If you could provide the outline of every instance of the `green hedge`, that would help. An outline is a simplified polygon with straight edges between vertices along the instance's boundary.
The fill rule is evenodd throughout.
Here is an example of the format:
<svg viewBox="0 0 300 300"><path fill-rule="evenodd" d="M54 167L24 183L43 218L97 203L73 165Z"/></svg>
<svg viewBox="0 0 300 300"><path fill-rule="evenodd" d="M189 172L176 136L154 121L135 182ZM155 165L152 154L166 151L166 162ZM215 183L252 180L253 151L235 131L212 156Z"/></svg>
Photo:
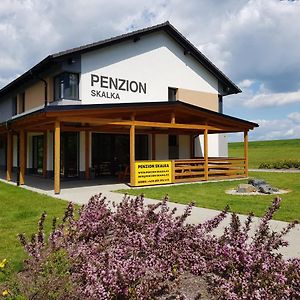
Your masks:
<svg viewBox="0 0 300 300"><path fill-rule="evenodd" d="M300 169L300 161L298 160L280 160L282 161L269 162L261 163L259 166L260 169L288 169L293 168Z"/></svg>

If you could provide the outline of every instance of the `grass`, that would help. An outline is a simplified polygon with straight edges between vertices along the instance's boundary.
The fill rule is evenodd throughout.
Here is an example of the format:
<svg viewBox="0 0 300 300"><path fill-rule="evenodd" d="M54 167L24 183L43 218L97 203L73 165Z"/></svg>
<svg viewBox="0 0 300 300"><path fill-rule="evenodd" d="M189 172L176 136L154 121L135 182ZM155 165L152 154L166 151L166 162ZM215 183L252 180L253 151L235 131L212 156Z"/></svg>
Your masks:
<svg viewBox="0 0 300 300"><path fill-rule="evenodd" d="M283 160L300 160L300 139L291 139L289 140L283 140L263 141L259 141L249 142L249 168L258 168L261 163L266 163ZM243 157L244 153L244 144L237 142L235 143L229 143L229 156L234 157Z"/></svg>
<svg viewBox="0 0 300 300"><path fill-rule="evenodd" d="M46 232L50 230L53 217L59 217L63 216L67 203L64 201L40 194L11 185L0 182L0 201L1 205L0 214L0 261L5 258L10 262L10 265L13 270L18 270L21 268L23 259L25 258L25 254L18 240L17 235L20 233L25 233L29 237L37 231L37 224L42 212L47 211Z"/></svg>
<svg viewBox="0 0 300 300"><path fill-rule="evenodd" d="M127 190L120 190L121 193L129 193L133 195L139 195L143 193L146 197L156 199L161 199L168 193L170 201L183 204L187 204L194 200L196 206L218 210L222 210L226 205L230 205L230 210L238 213L245 214L252 212L257 216L262 216L274 197L274 195L254 196L244 196L228 195L223 192L228 189L235 188L238 184L247 182L247 180L233 181L215 182L188 184L163 187L144 188ZM264 179L273 186L283 189L291 190L290 193L281 195L283 201L281 209L275 214L274 218L278 220L287 221L300 220L300 173L276 173L254 172L250 172L250 176L257 178Z"/></svg>

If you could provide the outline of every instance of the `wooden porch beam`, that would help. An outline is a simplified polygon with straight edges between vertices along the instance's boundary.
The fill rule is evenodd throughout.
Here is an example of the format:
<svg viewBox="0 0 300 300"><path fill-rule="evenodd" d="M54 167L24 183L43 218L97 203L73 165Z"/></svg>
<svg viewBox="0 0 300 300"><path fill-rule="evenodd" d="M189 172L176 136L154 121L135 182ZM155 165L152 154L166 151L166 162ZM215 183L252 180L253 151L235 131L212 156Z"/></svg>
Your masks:
<svg viewBox="0 0 300 300"><path fill-rule="evenodd" d="M245 176L248 177L248 166L249 162L248 155L248 131L244 131L244 151L245 167Z"/></svg>
<svg viewBox="0 0 300 300"><path fill-rule="evenodd" d="M130 127L130 185L133 186L134 186L135 182L135 169L134 171L135 165L135 126L133 123ZM134 120L134 116L133 115L132 120Z"/></svg>
<svg viewBox="0 0 300 300"><path fill-rule="evenodd" d="M54 125L54 190L55 194L59 194L60 192L60 122L58 121L56 121Z"/></svg>
<svg viewBox="0 0 300 300"><path fill-rule="evenodd" d="M204 178L207 182L208 178L208 131L209 130L205 129L204 134Z"/></svg>

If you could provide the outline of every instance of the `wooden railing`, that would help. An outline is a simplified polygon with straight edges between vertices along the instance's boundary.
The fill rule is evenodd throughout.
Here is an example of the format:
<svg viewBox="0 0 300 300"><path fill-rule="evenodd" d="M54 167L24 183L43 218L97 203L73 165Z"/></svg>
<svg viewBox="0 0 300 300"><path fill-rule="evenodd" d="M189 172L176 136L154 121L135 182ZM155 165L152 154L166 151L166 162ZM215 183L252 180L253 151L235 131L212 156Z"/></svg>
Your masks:
<svg viewBox="0 0 300 300"><path fill-rule="evenodd" d="M212 157L208 159L208 180L217 179L222 179L235 178L246 177L246 167L244 158L234 158L220 157L212 158ZM198 159L176 160L173 161L173 182L188 182L205 180L205 163L204 158L196 158Z"/></svg>

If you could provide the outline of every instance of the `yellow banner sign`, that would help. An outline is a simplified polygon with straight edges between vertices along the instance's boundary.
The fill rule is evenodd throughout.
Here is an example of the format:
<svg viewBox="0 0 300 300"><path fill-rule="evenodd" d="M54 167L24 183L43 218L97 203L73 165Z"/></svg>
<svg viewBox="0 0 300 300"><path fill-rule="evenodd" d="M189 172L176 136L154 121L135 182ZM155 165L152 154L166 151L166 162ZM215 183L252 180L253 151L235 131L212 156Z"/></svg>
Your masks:
<svg viewBox="0 0 300 300"><path fill-rule="evenodd" d="M142 162L135 162L135 186L139 186L152 185L172 183L172 162L170 161L147 161Z"/></svg>

